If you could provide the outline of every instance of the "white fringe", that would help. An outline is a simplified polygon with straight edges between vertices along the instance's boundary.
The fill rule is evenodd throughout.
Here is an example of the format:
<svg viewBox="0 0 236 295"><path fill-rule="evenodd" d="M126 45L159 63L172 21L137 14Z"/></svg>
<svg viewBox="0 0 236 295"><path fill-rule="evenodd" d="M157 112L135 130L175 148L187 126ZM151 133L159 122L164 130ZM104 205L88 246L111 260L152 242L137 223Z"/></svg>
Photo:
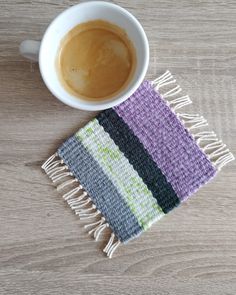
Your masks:
<svg viewBox="0 0 236 295"><path fill-rule="evenodd" d="M119 240L114 244L113 245L109 250L108 249L107 256L110 258L112 258L113 255L116 250L121 243Z"/></svg>
<svg viewBox="0 0 236 295"><path fill-rule="evenodd" d="M53 183L57 182L62 179L68 176L73 176L73 173L71 172L65 172L58 174L51 177L49 176L52 180ZM64 185L61 186L64 187Z"/></svg>
<svg viewBox="0 0 236 295"><path fill-rule="evenodd" d="M103 250L103 252L107 253L110 248L112 245L115 238L115 234L112 232L109 240L106 246Z"/></svg>
<svg viewBox="0 0 236 295"><path fill-rule="evenodd" d="M74 210L76 215L82 216L81 215L83 216L84 214L88 215L86 214L90 213L88 214L93 213L95 212L93 210L95 209L91 207L89 208L77 208ZM92 210L93 212L91 212Z"/></svg>
<svg viewBox="0 0 236 295"><path fill-rule="evenodd" d="M106 221L104 217L101 217L98 221L84 226L86 229L90 227L94 227L88 232L89 235L93 235L93 236L96 242L98 240L101 234L105 229L109 227L109 225ZM104 253L110 258L112 258L113 255L116 250L121 243L118 239L115 243L115 235L112 231L111 234L107 244L103 250Z"/></svg>
<svg viewBox="0 0 236 295"><path fill-rule="evenodd" d="M89 198L86 199L88 200L82 201L78 199L72 199L67 202L70 206L72 210L76 210L75 211L83 208L91 202L91 199Z"/></svg>
<svg viewBox="0 0 236 295"><path fill-rule="evenodd" d="M223 167L228 163L234 160L235 160L235 159L234 155L230 152L220 157L216 160L215 159L214 165L218 168L216 169L221 170L222 168Z"/></svg>
<svg viewBox="0 0 236 295"><path fill-rule="evenodd" d="M172 97L176 95L182 91L181 87L178 85L177 86L163 94L162 96L165 98L167 98Z"/></svg>
<svg viewBox="0 0 236 295"><path fill-rule="evenodd" d="M101 212L97 209L95 204L92 201L87 192L83 190L83 186L80 184L62 195L63 198L74 212L78 215L81 220L85 220L94 218L95 220L100 214L100 217L98 221L91 223L89 223L83 227L87 228L91 228L88 233L90 235L92 234L96 242L104 230L109 227L109 224L107 223L105 217L101 216ZM68 168L61 159L57 159L59 154L55 153L42 165L42 168L51 179L53 182L57 182L61 180L65 177L69 177L73 176L73 172L64 172L64 170L68 170ZM115 235L113 232L104 250L110 259L121 242L118 239L114 244ZM57 190L59 191L70 185L74 183L78 183L77 179L74 177L61 183L57 186ZM81 192L83 193L77 196Z"/></svg>
<svg viewBox="0 0 236 295"><path fill-rule="evenodd" d="M211 158L217 157L221 155L229 152L229 149L227 149L225 144L222 143L217 149L212 152L209 156Z"/></svg>
<svg viewBox="0 0 236 295"><path fill-rule="evenodd" d="M65 181L65 182L60 184L60 185L57 186L57 190L59 191L66 187L67 186L79 181L76 180L78 179L72 178L74 179L71 179L67 181ZM70 172L71 173L68 175L66 176L70 176L74 175Z"/></svg>
<svg viewBox="0 0 236 295"><path fill-rule="evenodd" d="M82 220L89 219L93 218L102 213L98 210L97 211L90 213L81 213L79 214L79 218Z"/></svg>
<svg viewBox="0 0 236 295"><path fill-rule="evenodd" d="M59 165L59 164L63 164L65 162L62 160L57 160L49 164L45 170L45 171L48 175L51 171L51 169L52 169Z"/></svg>
<svg viewBox="0 0 236 295"><path fill-rule="evenodd" d="M172 110L175 111L183 107L192 103L192 101L191 101L189 96L187 95L183 96L182 96L170 101L167 101L168 105L171 106L172 106Z"/></svg>
<svg viewBox="0 0 236 295"><path fill-rule="evenodd" d="M171 76L172 79L172 76L169 70L167 70L164 74L158 77L154 80L151 82L154 87L160 86L159 85L160 82L161 84L164 79L164 82L166 82L165 80L169 78Z"/></svg>
<svg viewBox="0 0 236 295"><path fill-rule="evenodd" d="M83 189L83 188L80 184L79 186L66 193L62 196L65 201L66 199L66 201L71 198L71 197L75 195Z"/></svg>
<svg viewBox="0 0 236 295"><path fill-rule="evenodd" d="M105 228L109 227L108 223L103 224L99 225L95 231L94 230L94 235L93 235L96 242L98 240L100 235L105 229Z"/></svg>
<svg viewBox="0 0 236 295"><path fill-rule="evenodd" d="M62 166L51 169L50 168L48 172L47 170L47 173L49 176L51 178L58 174L60 172L66 170L68 170L68 166L64 165Z"/></svg>
<svg viewBox="0 0 236 295"><path fill-rule="evenodd" d="M199 144L200 146L201 142L207 141L205 142L213 141L213 142L217 141L216 134L212 131L203 131L192 135L195 140L196 140L197 144Z"/></svg>
<svg viewBox="0 0 236 295"><path fill-rule="evenodd" d="M191 104L192 102L188 95L178 96L178 95L182 90L179 85L175 85L173 88L161 95L165 100L167 104L176 115L195 140L199 147L206 155L213 165L219 170L231 161L235 159L233 155L222 141L217 138L216 134L212 131L208 131L206 130L194 133L196 129L202 128L208 126L208 123L206 119L198 114L178 113L176 111L187 105ZM176 83L176 81L171 74L170 71L166 71L163 75L152 81L153 87L157 90L165 86Z"/></svg>
<svg viewBox="0 0 236 295"><path fill-rule="evenodd" d="M103 252L105 252L109 258L112 258L112 254L113 255L115 251L121 243L120 240L118 240L114 243L113 244L115 237L114 232L113 234L112 232L109 240L106 246L103 250Z"/></svg>
<svg viewBox="0 0 236 295"><path fill-rule="evenodd" d="M182 123L189 127L186 128L189 130L190 132L190 130L206 126L208 126L207 120L202 116L201 116L198 114L189 114L183 113L185 114L178 114L178 116L181 120Z"/></svg>
<svg viewBox="0 0 236 295"><path fill-rule="evenodd" d="M58 155L56 152L55 154L54 154L47 159L41 167L41 168L45 170L45 169L49 168L48 167Z"/></svg>
<svg viewBox="0 0 236 295"><path fill-rule="evenodd" d="M209 143L202 148L204 152L205 151L206 152L208 150L216 149L217 148L221 148L222 146L226 146L221 142L223 141L216 139L218 138L214 138L217 140L212 141L214 142Z"/></svg>
<svg viewBox="0 0 236 295"><path fill-rule="evenodd" d="M174 80L170 72L168 71L161 76L153 81L152 84L155 88L157 90L158 90L162 87L172 84L176 82L176 80Z"/></svg>
<svg viewBox="0 0 236 295"><path fill-rule="evenodd" d="M86 213L86 214L89 213L87 212L94 213L94 208L95 209L96 209L95 205L91 204L93 205L89 204L91 203L91 199L87 199L83 204L81 202L81 205L73 205L70 207L74 210L76 215L81 215L82 213L82 215ZM87 206L90 205L90 206L88 209ZM92 210L93 212L91 212Z"/></svg>
<svg viewBox="0 0 236 295"><path fill-rule="evenodd" d="M84 226L85 230L86 229L90 227L95 226L94 229L90 230L89 233L90 235L95 229L96 231L97 225L103 224L105 222L105 218L103 217L101 217L97 222L91 223Z"/></svg>

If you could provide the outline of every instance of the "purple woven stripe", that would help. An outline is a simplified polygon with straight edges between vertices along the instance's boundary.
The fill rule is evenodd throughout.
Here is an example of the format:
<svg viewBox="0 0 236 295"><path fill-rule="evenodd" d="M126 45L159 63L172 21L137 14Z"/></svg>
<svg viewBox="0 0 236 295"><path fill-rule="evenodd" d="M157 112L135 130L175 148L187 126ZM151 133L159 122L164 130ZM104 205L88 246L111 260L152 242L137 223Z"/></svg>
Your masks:
<svg viewBox="0 0 236 295"><path fill-rule="evenodd" d="M170 109L165 102L153 88L149 81L144 81L137 91L126 101L120 105L114 108L118 114L134 132L162 171L172 186L181 201L185 200L201 186L211 179L215 175L216 170L206 156L201 150L176 116Z"/></svg>

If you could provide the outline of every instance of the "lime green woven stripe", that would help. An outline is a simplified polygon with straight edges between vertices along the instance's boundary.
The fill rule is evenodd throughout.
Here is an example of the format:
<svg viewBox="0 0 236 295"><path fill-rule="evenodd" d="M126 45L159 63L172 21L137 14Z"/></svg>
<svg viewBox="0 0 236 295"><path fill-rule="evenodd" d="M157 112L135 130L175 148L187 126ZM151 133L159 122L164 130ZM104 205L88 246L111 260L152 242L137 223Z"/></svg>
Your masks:
<svg viewBox="0 0 236 295"><path fill-rule="evenodd" d="M96 118L88 123L85 127L79 130L75 135L81 142L99 164L105 173L113 183L126 202L137 219L141 227L145 230L151 226L153 222L161 218L164 214L162 210L158 205L152 194L139 176L137 172L130 163L111 138L105 131Z"/></svg>

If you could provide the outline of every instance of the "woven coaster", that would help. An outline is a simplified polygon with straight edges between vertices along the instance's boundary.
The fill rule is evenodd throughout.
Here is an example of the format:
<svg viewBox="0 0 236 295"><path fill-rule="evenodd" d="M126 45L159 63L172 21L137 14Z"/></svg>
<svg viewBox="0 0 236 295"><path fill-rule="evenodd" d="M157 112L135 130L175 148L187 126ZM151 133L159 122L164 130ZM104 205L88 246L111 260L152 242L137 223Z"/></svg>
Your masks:
<svg viewBox="0 0 236 295"><path fill-rule="evenodd" d="M126 101L114 108L103 111L71 137L44 163L42 167L62 194L64 199L79 218L87 220L86 230L97 240L102 232L109 226L111 234L104 251L108 257L112 256L117 247L138 236L155 222L179 205L215 176L220 169L234 159L233 155L216 135L213 131L207 131L207 120L199 115L180 112L181 108L191 103L189 96L181 94L181 89L172 76L169 71L152 82L144 81L135 93Z"/></svg>

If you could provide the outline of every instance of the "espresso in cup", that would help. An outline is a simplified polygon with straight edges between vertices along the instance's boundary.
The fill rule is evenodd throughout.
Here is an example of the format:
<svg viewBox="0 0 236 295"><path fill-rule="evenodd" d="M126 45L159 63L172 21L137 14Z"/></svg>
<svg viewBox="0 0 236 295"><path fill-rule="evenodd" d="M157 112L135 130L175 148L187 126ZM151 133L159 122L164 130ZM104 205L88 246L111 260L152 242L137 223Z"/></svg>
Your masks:
<svg viewBox="0 0 236 295"><path fill-rule="evenodd" d="M132 78L136 68L136 52L132 43L129 39L125 31L118 26L109 22L102 20L93 20L78 25L68 32L61 42L56 61L57 72L63 87L71 94L85 100L92 100L97 101L111 98L116 95L126 87Z"/></svg>

